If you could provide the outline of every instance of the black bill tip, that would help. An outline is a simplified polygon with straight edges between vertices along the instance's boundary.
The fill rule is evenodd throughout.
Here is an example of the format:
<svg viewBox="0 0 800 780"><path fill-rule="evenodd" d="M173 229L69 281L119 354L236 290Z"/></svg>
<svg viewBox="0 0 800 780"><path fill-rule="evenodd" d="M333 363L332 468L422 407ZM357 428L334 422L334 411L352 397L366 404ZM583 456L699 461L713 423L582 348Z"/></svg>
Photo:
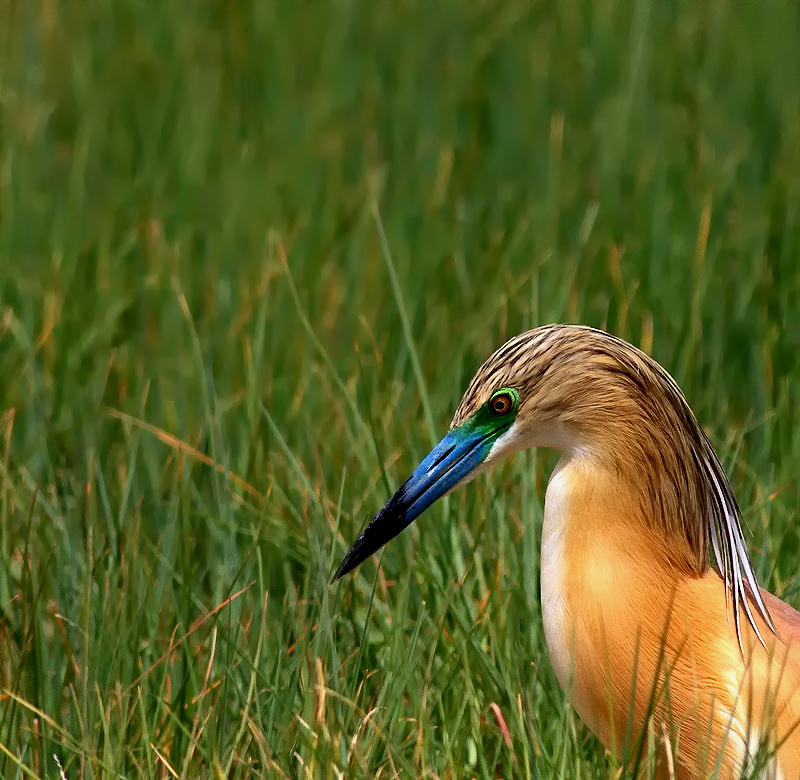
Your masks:
<svg viewBox="0 0 800 780"><path fill-rule="evenodd" d="M407 503L404 498L404 491L402 487L367 526L344 557L335 572L333 578L334 582L353 570L367 558L399 534L410 524L411 520L406 520L406 507Z"/></svg>

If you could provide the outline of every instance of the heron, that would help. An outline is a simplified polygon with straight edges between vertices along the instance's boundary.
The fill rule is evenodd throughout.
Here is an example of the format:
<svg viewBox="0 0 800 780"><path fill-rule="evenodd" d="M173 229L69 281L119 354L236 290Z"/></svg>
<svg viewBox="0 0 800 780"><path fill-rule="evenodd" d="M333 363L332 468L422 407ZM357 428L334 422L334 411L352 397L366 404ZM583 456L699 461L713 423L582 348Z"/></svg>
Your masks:
<svg viewBox="0 0 800 780"><path fill-rule="evenodd" d="M547 650L558 683L578 715L622 765L631 765L650 734L657 778L737 778L747 770L762 778L800 779L800 613L758 584L743 535L740 509L723 466L675 380L661 365L633 345L604 331L584 326L557 324L538 327L510 339L485 361L467 387L446 434L360 534L335 571L338 580L404 530L435 501L516 452L534 447L553 448L561 455L546 487L541 538L540 582L542 619Z"/></svg>

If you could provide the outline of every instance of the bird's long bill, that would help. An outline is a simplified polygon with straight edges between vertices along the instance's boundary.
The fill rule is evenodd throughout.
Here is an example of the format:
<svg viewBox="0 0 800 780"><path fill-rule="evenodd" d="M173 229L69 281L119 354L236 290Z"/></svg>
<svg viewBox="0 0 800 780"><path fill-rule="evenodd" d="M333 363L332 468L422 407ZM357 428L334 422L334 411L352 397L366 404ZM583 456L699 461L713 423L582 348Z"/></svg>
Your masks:
<svg viewBox="0 0 800 780"><path fill-rule="evenodd" d="M378 514L368 525L345 556L335 572L334 579L340 578L355 568L364 560L400 533L431 505L465 479L485 458L495 440L509 426L484 428L467 423L449 432L422 461L406 482L402 485Z"/></svg>

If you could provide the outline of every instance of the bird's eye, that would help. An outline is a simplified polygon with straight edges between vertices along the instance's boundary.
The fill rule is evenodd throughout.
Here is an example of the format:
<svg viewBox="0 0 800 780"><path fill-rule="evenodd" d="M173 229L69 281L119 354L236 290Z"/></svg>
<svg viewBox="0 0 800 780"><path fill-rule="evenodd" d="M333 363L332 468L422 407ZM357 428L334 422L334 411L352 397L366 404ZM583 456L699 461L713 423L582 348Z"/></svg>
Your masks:
<svg viewBox="0 0 800 780"><path fill-rule="evenodd" d="M492 412L497 415L504 415L511 411L514 404L514 400L509 392L505 391L500 391L491 398L489 403L489 407Z"/></svg>

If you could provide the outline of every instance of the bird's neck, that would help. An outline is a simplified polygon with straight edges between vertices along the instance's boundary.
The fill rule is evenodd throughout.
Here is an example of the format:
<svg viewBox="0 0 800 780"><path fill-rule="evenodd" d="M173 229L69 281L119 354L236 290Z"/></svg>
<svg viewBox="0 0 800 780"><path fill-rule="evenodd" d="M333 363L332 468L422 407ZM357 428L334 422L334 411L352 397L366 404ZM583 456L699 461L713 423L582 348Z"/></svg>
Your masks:
<svg viewBox="0 0 800 780"><path fill-rule="evenodd" d="M635 537L638 547L631 552L638 558L649 555L677 574L700 577L708 570L707 520L710 510L704 475L697 465L701 458L686 437L657 425L632 427L621 421L610 421L603 429L571 434L566 447L562 446L562 457L551 479L550 500L563 502L566 495L573 512L585 525L582 531L591 533L593 544L599 544L601 534L613 548L621 549L626 541Z"/></svg>
<svg viewBox="0 0 800 780"><path fill-rule="evenodd" d="M550 480L546 494L541 556L541 590L543 621L550 658L562 688L572 692L574 705L596 733L603 734L608 726L595 719L602 708L590 702L592 693L605 687L584 668L591 653L585 648L598 647L606 632L612 632L607 647L617 646L613 634L635 637L644 612L653 609L659 622L666 613L671 591L682 577L694 576L683 567L674 563L675 551L670 551L664 536L653 530L641 515L641 503L637 494L614 470L593 459L574 455L562 457ZM573 682L575 657L584 674Z"/></svg>
<svg viewBox="0 0 800 780"><path fill-rule="evenodd" d="M628 570L646 569L662 579L695 574L696 551L689 549L685 538L672 538L667 531L647 517L648 504L643 498L636 474L627 476L614 466L588 455L575 453L562 456L550 479L545 498L545 515L543 537L543 559L547 557L549 549L558 550L556 558L568 556L577 564L580 560L587 564L578 567L589 579L604 574L601 566L611 567L607 574L612 579Z"/></svg>

